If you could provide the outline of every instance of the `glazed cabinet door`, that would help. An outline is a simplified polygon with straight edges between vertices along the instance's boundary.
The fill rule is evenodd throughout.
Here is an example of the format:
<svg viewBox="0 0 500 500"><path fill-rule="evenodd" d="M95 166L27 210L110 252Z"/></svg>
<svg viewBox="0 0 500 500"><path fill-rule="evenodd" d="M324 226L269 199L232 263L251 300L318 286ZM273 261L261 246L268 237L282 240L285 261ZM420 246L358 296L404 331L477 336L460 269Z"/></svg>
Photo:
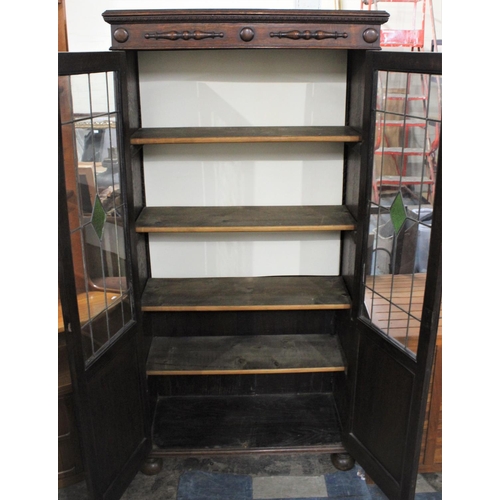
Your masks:
<svg viewBox="0 0 500 500"><path fill-rule="evenodd" d="M385 52L369 52L367 56L367 82L365 96L365 126L370 127L371 136L364 146L365 171L361 180L361 196L359 228L356 259L357 277L356 291L359 295L353 317L357 356L351 373L352 393L347 439L348 448L370 476L384 491L390 499L412 499L414 494L425 409L436 341L441 330L441 54L431 53Z"/></svg>
<svg viewBox="0 0 500 500"><path fill-rule="evenodd" d="M127 150L123 147L127 116L122 110L125 102L125 57L123 53L59 53L59 315L66 335L77 417L89 494L94 499L118 499L134 476L151 448L146 403L144 356L141 350L141 329L135 297L136 291L134 243L129 229L130 183L126 168Z"/></svg>

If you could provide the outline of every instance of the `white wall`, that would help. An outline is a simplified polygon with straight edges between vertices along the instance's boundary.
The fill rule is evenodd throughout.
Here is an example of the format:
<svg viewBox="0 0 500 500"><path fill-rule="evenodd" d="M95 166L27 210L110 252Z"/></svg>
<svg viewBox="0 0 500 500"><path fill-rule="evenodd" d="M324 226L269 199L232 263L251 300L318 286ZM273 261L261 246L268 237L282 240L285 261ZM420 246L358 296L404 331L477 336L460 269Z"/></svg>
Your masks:
<svg viewBox="0 0 500 500"><path fill-rule="evenodd" d="M171 126L343 125L345 113L346 51L245 51L243 58L241 51L185 52L144 52L139 54L141 102L143 125L148 127ZM342 204L343 144L211 144L207 145L158 145L144 148L147 206L321 205ZM152 273L154 277L236 276L316 274L338 274L339 235L297 233L292 235L258 234L150 236Z"/></svg>

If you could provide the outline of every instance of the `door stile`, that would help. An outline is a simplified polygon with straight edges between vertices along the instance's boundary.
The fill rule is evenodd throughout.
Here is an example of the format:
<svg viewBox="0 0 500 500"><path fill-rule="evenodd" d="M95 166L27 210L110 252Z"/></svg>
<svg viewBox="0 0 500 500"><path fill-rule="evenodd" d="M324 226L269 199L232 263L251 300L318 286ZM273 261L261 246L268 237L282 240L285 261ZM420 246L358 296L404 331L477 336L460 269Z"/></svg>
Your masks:
<svg viewBox="0 0 500 500"><path fill-rule="evenodd" d="M412 352L372 323L365 302L365 277L372 273L366 268L373 265L368 256L370 216L372 212L372 167L375 161L375 143L377 80L377 71L418 73L429 75L441 75L441 54L416 54L368 51L366 61L366 88L364 98L364 130L370 130L370 137L364 137L362 157L364 162L360 177L360 198L356 258L355 285L353 291L353 307L350 324L356 353L355 360L349 367L350 409L347 421L346 448L390 498L405 500L414 498L427 396L432 369L441 306L441 164L442 143L437 154L437 173L434 193L432 226L427 273L416 353ZM388 442L394 444L396 459L385 452L382 440L372 437L376 434L387 435ZM377 412L373 415L381 421L374 424L366 414L372 403ZM369 362L380 380L369 378L365 364ZM396 386L401 393L392 398L388 395ZM381 409L382 401L389 407L394 404L395 411ZM386 387L379 386L381 380L385 380ZM390 379L400 377L404 382ZM380 362L378 366L376 359L380 355ZM387 369L379 365L387 363ZM400 420L394 420L397 413Z"/></svg>
<svg viewBox="0 0 500 500"><path fill-rule="evenodd" d="M142 325L140 308L136 306L139 295L136 246L133 242L133 205L131 201L130 155L126 143L128 131L128 113L126 59L124 52L106 53L59 53L60 100L59 117L59 164L58 219L59 227L58 252L60 300L86 479L90 497L94 500L118 500L134 477L151 450L150 421L148 417L144 348L142 344ZM91 138L92 159L86 159L76 135L78 128ZM100 146L95 146L98 127L105 131L97 137L110 137ZM89 189L89 198L94 208L85 205L83 193ZM85 91L90 103L89 114L85 108ZM111 188L112 202L105 199ZM94 172L83 177L82 169ZM108 156L100 156L106 145ZM93 265L98 272L91 275Z"/></svg>

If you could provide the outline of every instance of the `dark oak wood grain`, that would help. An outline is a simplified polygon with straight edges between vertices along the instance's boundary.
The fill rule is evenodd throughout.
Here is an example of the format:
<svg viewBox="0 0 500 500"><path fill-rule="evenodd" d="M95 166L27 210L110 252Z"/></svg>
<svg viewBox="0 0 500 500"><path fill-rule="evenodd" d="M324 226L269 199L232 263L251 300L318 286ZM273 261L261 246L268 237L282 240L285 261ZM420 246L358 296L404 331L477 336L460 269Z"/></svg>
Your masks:
<svg viewBox="0 0 500 500"><path fill-rule="evenodd" d="M344 371L345 367L338 339L329 335L250 335L246 336L163 337L157 337L153 339L146 367L148 375L203 375L273 373L327 372Z"/></svg>
<svg viewBox="0 0 500 500"><path fill-rule="evenodd" d="M136 221L136 231L141 233L210 232L244 232L332 231L355 230L355 221L345 206L245 206L217 207L145 207Z"/></svg>
<svg viewBox="0 0 500 500"><path fill-rule="evenodd" d="M281 127L242 127L186 127L142 128L137 130L131 137L131 144L136 145L157 144L232 143L292 142L359 142L361 138L361 132L350 127L339 126Z"/></svg>
<svg viewBox="0 0 500 500"><path fill-rule="evenodd" d="M337 379L344 377L345 372L301 372L297 373L251 373L239 374L205 375L148 376L151 391L157 396L223 396L277 394L291 394L332 393L332 384Z"/></svg>
<svg viewBox="0 0 500 500"><path fill-rule="evenodd" d="M152 278L147 282L142 298L142 311L184 311L279 310L310 309L349 309L352 304L341 277L331 276L278 276L274 277L212 278Z"/></svg>
<svg viewBox="0 0 500 500"><path fill-rule="evenodd" d="M153 451L163 454L206 452L217 453L240 451L267 451L274 448L283 451L288 449L305 451L309 448L322 448L326 451L342 451L340 429L332 394L313 394L297 395L274 395L244 396L181 397L169 397L159 398L154 421L153 436Z"/></svg>
<svg viewBox="0 0 500 500"><path fill-rule="evenodd" d="M236 10L232 9L212 10L135 10L129 11L117 10L103 12L103 19L111 25L112 49L119 50L155 50L277 48L360 49L380 49L380 25L388 21L389 15L385 11L309 10Z"/></svg>

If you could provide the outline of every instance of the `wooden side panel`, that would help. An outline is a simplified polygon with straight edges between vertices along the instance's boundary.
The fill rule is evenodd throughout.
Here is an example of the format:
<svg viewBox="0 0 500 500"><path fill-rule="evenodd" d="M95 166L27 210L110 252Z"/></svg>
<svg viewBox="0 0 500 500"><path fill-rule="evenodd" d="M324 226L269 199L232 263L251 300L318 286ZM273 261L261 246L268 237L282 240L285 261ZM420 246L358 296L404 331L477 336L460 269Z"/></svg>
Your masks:
<svg viewBox="0 0 500 500"><path fill-rule="evenodd" d="M357 385L369 388L369 391L357 391L354 403L356 409L353 420L353 433L363 443L370 454L386 465L388 472L399 482L402 476L405 449L406 427L408 420L414 375L403 366L397 362L384 350L366 336L360 340L359 359L357 377ZM400 396L394 405L394 390Z"/></svg>
<svg viewBox="0 0 500 500"><path fill-rule="evenodd" d="M87 372L88 393L92 396L86 403L92 426L92 440L100 455L94 458L94 462L107 465L94 468L94 481L101 485L110 485L102 498L114 498L115 491L120 491L136 474L137 455L144 457L144 446L145 417L137 406L137 402L143 399L142 381L138 375L142 369L136 346L136 333L133 328L120 338L120 342L107 351L101 359L102 363L94 369L90 368ZM129 469L128 465L132 463L133 467ZM116 367L127 367L122 370ZM119 478L117 483L113 478ZM87 434L86 439L91 438Z"/></svg>

